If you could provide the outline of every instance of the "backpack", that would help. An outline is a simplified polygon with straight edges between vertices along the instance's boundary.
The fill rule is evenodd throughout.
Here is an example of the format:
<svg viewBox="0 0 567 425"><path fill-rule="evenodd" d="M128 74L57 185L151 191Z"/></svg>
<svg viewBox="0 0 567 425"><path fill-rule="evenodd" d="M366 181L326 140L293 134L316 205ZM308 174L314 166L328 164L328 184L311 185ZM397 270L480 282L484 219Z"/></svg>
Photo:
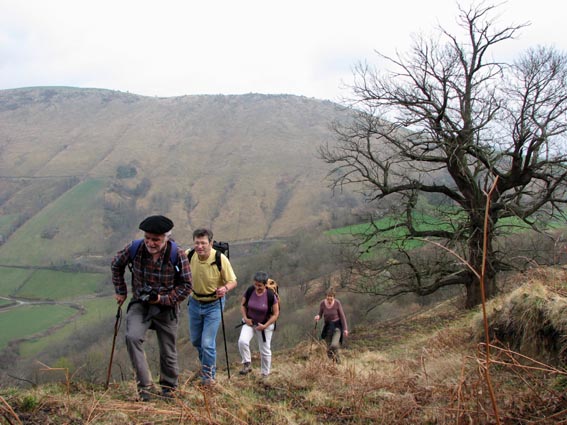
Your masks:
<svg viewBox="0 0 567 425"><path fill-rule="evenodd" d="M142 239L138 239L133 241L129 249L129 256L128 267L132 273L132 262L144 240ZM170 261L173 266L177 272L180 272L179 268L177 264L178 258L178 247L176 243L172 240L170 240L171 244L170 257Z"/></svg>
<svg viewBox="0 0 567 425"><path fill-rule="evenodd" d="M280 302L279 291L278 284L272 279L268 279L266 285L267 290L268 306L268 315L266 319L271 315L272 310L276 297L279 304ZM249 286L244 294L245 300L244 306L247 308L248 302L255 288L253 285ZM276 330L277 322L274 322L274 331ZM281 303L279 306L281 311Z"/></svg>
<svg viewBox="0 0 567 425"><path fill-rule="evenodd" d="M230 258L229 253L229 246L228 242L221 242L213 241L213 249L216 249L214 265L215 263L220 273L222 268L221 254L225 254L226 258ZM190 263L191 259L195 252L195 248L191 248L186 251L186 253Z"/></svg>
<svg viewBox="0 0 567 425"><path fill-rule="evenodd" d="M266 285L266 287L272 290L278 297L278 302L280 301L279 290L277 282L272 279L268 279Z"/></svg>

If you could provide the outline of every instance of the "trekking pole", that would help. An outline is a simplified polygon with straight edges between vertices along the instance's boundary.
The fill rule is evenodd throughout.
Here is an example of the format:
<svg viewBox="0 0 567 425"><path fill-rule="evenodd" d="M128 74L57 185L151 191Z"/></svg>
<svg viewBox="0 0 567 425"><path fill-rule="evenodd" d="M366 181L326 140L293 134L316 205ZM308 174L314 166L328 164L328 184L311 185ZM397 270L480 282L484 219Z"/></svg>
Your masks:
<svg viewBox="0 0 567 425"><path fill-rule="evenodd" d="M219 305L221 310L221 319L223 336L225 352L226 362L228 375L228 379L230 379L230 370L228 354L226 339L225 329L224 318L222 302L222 297L219 301Z"/></svg>
<svg viewBox="0 0 567 425"><path fill-rule="evenodd" d="M121 321L122 312L121 310L123 301L119 303L116 315L116 319L114 327L114 333L111 352L109 364L107 373L107 377L105 385L105 390L108 390L111 373L112 366L116 340Z"/></svg>
<svg viewBox="0 0 567 425"><path fill-rule="evenodd" d="M311 339L310 347L308 357L310 357L312 349L313 341L316 337L316 330L318 323L318 321L315 321L315 325L313 331L313 335Z"/></svg>

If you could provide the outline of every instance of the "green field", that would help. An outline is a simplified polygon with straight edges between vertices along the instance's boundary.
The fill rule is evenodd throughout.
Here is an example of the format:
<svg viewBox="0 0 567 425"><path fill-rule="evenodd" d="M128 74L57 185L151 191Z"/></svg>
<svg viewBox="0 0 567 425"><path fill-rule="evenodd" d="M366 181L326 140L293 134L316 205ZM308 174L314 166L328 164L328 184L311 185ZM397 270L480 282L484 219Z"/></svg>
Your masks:
<svg viewBox="0 0 567 425"><path fill-rule="evenodd" d="M102 246L93 246L93 238L89 238L89 231L100 228L101 217L95 214L102 214L99 204L106 182L101 179L91 179L83 182L74 187L42 210L12 234L8 241L0 247L0 260L1 264L39 266L62 265L71 263L76 253L83 252L90 250L101 251ZM49 238L42 237L46 231L56 229L53 237ZM77 229L84 230L77 233Z"/></svg>
<svg viewBox="0 0 567 425"><path fill-rule="evenodd" d="M58 324L77 313L78 311L68 306L54 305L27 305L18 307L4 311L0 311L0 329L3 329L0 333L0 349L5 348L9 341L19 338L28 337L45 330L52 326Z"/></svg>
<svg viewBox="0 0 567 425"><path fill-rule="evenodd" d="M16 268L4 267L0 267L0 296L13 296L19 287L23 285L26 280L33 274L33 270L29 269Z"/></svg>
<svg viewBox="0 0 567 425"><path fill-rule="evenodd" d="M29 269L0 267L1 282L0 287L0 295L39 300L69 300L81 298L85 300L83 304L87 306L88 312L73 322L75 327L79 323L84 324L101 317L105 314L113 314L109 311L115 306L110 299L104 306L100 298L94 298L97 292L101 291L106 275L102 273L73 273L41 269ZM24 338L49 329L50 327L60 323L66 318L78 312L66 305L27 305L14 308L4 311L0 310L0 327L2 331L0 338L0 349L4 348L11 339ZM43 347L53 337L49 335L27 343L33 346ZM11 304L6 300L0 300L0 306ZM56 333L71 326L67 326Z"/></svg>
<svg viewBox="0 0 567 425"><path fill-rule="evenodd" d="M101 285L105 277L103 273L71 273L48 270L36 270L25 284L16 292L15 296L30 299L41 299L58 300L71 299L83 295L94 295L97 290Z"/></svg>
<svg viewBox="0 0 567 425"><path fill-rule="evenodd" d="M13 304L14 302L9 300L1 299L0 300L0 307L7 306Z"/></svg>
<svg viewBox="0 0 567 425"><path fill-rule="evenodd" d="M408 235L407 229L403 226L399 225L400 221L393 217L386 217L379 220L374 224L380 229L392 228L390 230L378 232L380 239L387 238L391 241L383 247L391 248L402 247L405 249L413 249L422 246L425 242L411 239L407 239ZM447 221L428 215L416 213L414 219L416 229L421 231L441 229L452 230L452 226ZM330 236L341 237L349 236L356 237L372 234L375 230L371 224L367 223L363 223L355 225L348 226L331 230L326 233ZM372 237L365 247L375 244L376 238Z"/></svg>
<svg viewBox="0 0 567 425"><path fill-rule="evenodd" d="M387 231L380 231L379 234L380 239L390 238L390 242L383 247L390 248L402 247L405 249L412 249L425 245L423 241L408 238L408 232L406 228L400 225L396 226L401 221L393 217L385 217L375 222L376 227L380 229L393 228ZM429 230L454 230L454 224L458 218L453 210L448 210L446 216L441 218L419 213L414 213L413 217L415 228L420 231ZM341 228L333 229L327 232L328 236L343 237L360 237L364 235L370 235L376 230L370 223L362 223L356 225L346 226ZM526 223L519 219L514 217L501 219L498 223L498 228L501 235L508 235L532 229ZM544 224L548 228L559 228L566 224L556 221ZM369 242L362 247L363 248L373 245L376 241L377 237L372 237Z"/></svg>
<svg viewBox="0 0 567 425"><path fill-rule="evenodd" d="M81 303L85 308L86 312L71 323L62 328L57 330L50 335L42 338L38 338L31 341L25 342L20 345L20 355L23 357L32 357L45 350L49 349L49 346L62 343L66 339L72 337L74 332L76 332L87 325L95 323L112 323L116 314L117 306L113 296L96 298ZM112 325L109 325L108 332L110 336L113 331ZM127 306L123 306L123 315Z"/></svg>
<svg viewBox="0 0 567 425"><path fill-rule="evenodd" d="M18 214L5 214L1 216L0 217L0 234L1 234L5 235L9 233L9 230L14 223L15 223L18 218Z"/></svg>

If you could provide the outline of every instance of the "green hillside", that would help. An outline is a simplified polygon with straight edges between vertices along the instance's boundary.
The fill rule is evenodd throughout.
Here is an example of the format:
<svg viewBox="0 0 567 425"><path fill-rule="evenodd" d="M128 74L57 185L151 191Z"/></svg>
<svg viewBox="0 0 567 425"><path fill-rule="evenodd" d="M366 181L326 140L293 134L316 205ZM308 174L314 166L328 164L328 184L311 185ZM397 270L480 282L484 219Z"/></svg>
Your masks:
<svg viewBox="0 0 567 425"><path fill-rule="evenodd" d="M0 247L0 261L6 265L15 265L40 266L70 264L79 253L89 252L102 252L104 247L104 240L93 230L99 228L98 233L104 233L100 226L102 222L102 212L99 206L102 202L104 189L106 184L103 179L89 179L77 185L43 208L39 212L24 223L12 234L7 242Z"/></svg>
<svg viewBox="0 0 567 425"><path fill-rule="evenodd" d="M76 314L75 310L67 306L55 305L29 305L9 310L0 314L0 324L3 330L0 336L0 348L4 348L9 341L42 332L50 327L60 323Z"/></svg>

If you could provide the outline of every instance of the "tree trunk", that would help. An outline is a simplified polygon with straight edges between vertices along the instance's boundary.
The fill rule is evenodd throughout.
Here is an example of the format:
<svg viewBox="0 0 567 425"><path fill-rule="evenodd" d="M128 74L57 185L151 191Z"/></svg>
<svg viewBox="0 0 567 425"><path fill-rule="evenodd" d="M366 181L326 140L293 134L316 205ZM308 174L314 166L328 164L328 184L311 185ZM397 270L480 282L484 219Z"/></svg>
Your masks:
<svg viewBox="0 0 567 425"><path fill-rule="evenodd" d="M470 281L466 285L466 293L465 308L470 309L475 307L482 302L482 297L481 286L479 281L477 277L472 273L470 273ZM492 276L488 276L488 269L484 280L485 289L485 295L486 299L489 299L496 295L497 291L496 284L496 280L494 275L492 272Z"/></svg>
<svg viewBox="0 0 567 425"><path fill-rule="evenodd" d="M476 224L471 234L473 235L469 241L469 265L476 271L479 276L482 274L483 256L483 239L484 241L483 227L485 226ZM493 267L494 255L492 248L492 226L490 223L487 233L487 242L486 265L484 279L484 293L486 299L492 298L497 292L494 265ZM482 292L479 278L471 271L469 274L469 280L466 284L466 294L465 307L469 309L478 306L482 301Z"/></svg>

